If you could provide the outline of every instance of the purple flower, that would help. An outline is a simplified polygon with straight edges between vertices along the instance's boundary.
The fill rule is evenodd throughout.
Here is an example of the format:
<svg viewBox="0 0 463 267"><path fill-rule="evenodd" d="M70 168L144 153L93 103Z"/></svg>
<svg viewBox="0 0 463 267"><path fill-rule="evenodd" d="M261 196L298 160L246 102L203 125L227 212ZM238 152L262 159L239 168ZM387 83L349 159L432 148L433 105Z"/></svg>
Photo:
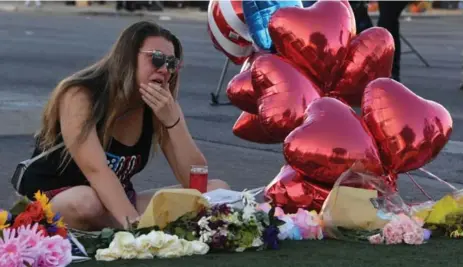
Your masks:
<svg viewBox="0 0 463 267"><path fill-rule="evenodd" d="M216 232L212 237L211 244L210 244L212 248L218 249L222 249L226 247L227 237L219 232Z"/></svg>
<svg viewBox="0 0 463 267"><path fill-rule="evenodd" d="M429 240L432 234L432 231L428 229L425 229L423 230L424 240Z"/></svg>
<svg viewBox="0 0 463 267"><path fill-rule="evenodd" d="M215 221L210 221L209 223L209 227L213 230L215 230L224 225L225 225L225 222L222 220L219 220Z"/></svg>
<svg viewBox="0 0 463 267"><path fill-rule="evenodd" d="M198 221L203 217L207 216L207 209L203 208L204 209L201 209L198 213L196 217L197 222Z"/></svg>
<svg viewBox="0 0 463 267"><path fill-rule="evenodd" d="M279 248L278 239L279 230L277 226L273 225L271 225L265 229L263 233L263 238L264 242L267 246L267 248L273 249L277 249Z"/></svg>
<svg viewBox="0 0 463 267"><path fill-rule="evenodd" d="M61 215L58 211L53 218L52 221L55 222L57 222L61 217Z"/></svg>
<svg viewBox="0 0 463 267"><path fill-rule="evenodd" d="M57 229L58 228L54 225L50 225L47 229L47 232L52 234L56 233Z"/></svg>
<svg viewBox="0 0 463 267"><path fill-rule="evenodd" d="M220 204L212 207L212 212L213 216L216 216L220 214L226 215L230 214L231 211L228 205L226 204Z"/></svg>

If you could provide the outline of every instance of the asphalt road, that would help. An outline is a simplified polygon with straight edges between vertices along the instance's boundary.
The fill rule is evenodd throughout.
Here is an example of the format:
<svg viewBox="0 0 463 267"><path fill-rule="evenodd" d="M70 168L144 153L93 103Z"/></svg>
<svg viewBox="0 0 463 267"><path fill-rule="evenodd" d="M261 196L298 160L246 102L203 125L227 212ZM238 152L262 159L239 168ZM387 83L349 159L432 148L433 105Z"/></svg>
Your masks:
<svg viewBox="0 0 463 267"><path fill-rule="evenodd" d="M28 157L32 150L31 134L38 126L41 109L51 91L58 81L75 71L94 62L106 53L123 28L142 18L128 17L114 17L12 13L0 12L0 136L0 189L0 206L8 205L14 197L8 180L17 162ZM185 67L182 72L182 84L180 92L180 102L185 113L190 130L208 159L211 178L218 178L228 181L235 190L264 186L272 180L284 162L280 145L259 145L242 140L234 136L231 130L241 111L232 106L209 106L210 92L215 91L225 57L213 48L204 22L173 20L160 22L179 36L185 48ZM462 151L463 129L461 122L463 118L462 92L458 88L461 78L463 39L463 18L452 17L448 18L423 18L402 22L403 34L430 63L432 67L426 68L414 54L403 55L402 74L403 83L422 97L442 103L451 113L454 121L453 143L425 168L453 183L463 183ZM153 159L153 164L134 180L136 187L141 188L157 187L176 183L162 155ZM418 181L436 197L448 192L448 188L416 174ZM403 197L409 200L423 199L405 176L400 178L400 186ZM225 79L226 83L239 71L239 66L231 66ZM403 51L410 50L403 44ZM224 92L221 99L227 101Z"/></svg>

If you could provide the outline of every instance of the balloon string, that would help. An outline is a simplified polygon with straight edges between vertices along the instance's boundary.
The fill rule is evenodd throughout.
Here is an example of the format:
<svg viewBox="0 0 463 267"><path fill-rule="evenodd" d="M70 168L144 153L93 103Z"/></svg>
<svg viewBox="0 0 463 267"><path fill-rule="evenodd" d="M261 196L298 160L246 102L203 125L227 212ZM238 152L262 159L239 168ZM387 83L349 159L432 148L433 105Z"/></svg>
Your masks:
<svg viewBox="0 0 463 267"><path fill-rule="evenodd" d="M408 172L406 173L411 180L420 191L430 200L434 201L432 197L427 194L427 193L415 180Z"/></svg>
<svg viewBox="0 0 463 267"><path fill-rule="evenodd" d="M431 177L448 186L452 189L456 191L458 191L458 189L454 186L440 178L432 173L428 171L423 168L420 168L419 170L425 173Z"/></svg>

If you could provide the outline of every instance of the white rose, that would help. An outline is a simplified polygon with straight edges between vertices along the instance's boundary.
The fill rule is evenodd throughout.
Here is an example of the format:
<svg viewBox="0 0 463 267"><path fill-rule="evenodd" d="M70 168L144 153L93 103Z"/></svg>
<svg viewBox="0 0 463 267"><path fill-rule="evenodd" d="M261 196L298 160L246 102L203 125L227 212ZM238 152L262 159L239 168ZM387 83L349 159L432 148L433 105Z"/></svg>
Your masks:
<svg viewBox="0 0 463 267"><path fill-rule="evenodd" d="M166 240L166 236L163 232L159 231L151 231L147 236L148 241L149 239L150 245L153 249L154 248L158 249L163 247L167 241Z"/></svg>
<svg viewBox="0 0 463 267"><path fill-rule="evenodd" d="M138 252L143 252L148 251L151 249L152 243L149 235L140 235L140 236L136 238L136 248Z"/></svg>
<svg viewBox="0 0 463 267"><path fill-rule="evenodd" d="M96 252L95 259L98 261L111 261L119 259L122 256L118 253L121 251L116 250L112 250L108 248L104 249L98 249Z"/></svg>
<svg viewBox="0 0 463 267"><path fill-rule="evenodd" d="M160 258L171 258L178 257L182 256L183 252L183 246L181 241L177 239L177 240L174 241L169 243L168 245L162 248L157 252L157 256Z"/></svg>
<svg viewBox="0 0 463 267"><path fill-rule="evenodd" d="M124 252L125 251L135 251L136 249L136 240L132 233L126 232L117 232L114 237L114 238L109 247L111 249L116 248Z"/></svg>
<svg viewBox="0 0 463 267"><path fill-rule="evenodd" d="M136 259L152 259L154 258L153 254L149 251L144 251L146 252L138 252L137 257L136 255Z"/></svg>
<svg viewBox="0 0 463 267"><path fill-rule="evenodd" d="M121 259L133 259L137 258L138 254L139 253L135 250L131 251L130 250L126 250L121 253Z"/></svg>
<svg viewBox="0 0 463 267"><path fill-rule="evenodd" d="M194 241L189 242L191 243L192 250L193 248L193 253L199 255L203 255L207 254L210 248L209 247L206 243L194 240Z"/></svg>
<svg viewBox="0 0 463 267"><path fill-rule="evenodd" d="M179 237L175 235L172 235L163 233L164 246L165 246L171 243L175 242L179 240Z"/></svg>
<svg viewBox="0 0 463 267"><path fill-rule="evenodd" d="M190 256L193 255L194 251L193 248L192 243L184 239L180 239L180 242L183 248L182 255L186 256Z"/></svg>

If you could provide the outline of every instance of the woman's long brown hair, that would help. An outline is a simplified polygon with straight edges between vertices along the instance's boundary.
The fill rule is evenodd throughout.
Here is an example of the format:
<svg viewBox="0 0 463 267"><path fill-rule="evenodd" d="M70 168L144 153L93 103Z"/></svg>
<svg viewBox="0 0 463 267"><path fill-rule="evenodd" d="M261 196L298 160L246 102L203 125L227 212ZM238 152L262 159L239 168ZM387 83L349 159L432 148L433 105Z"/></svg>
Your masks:
<svg viewBox="0 0 463 267"><path fill-rule="evenodd" d="M118 115L126 109L130 99L139 87L136 81L137 55L146 38L160 36L173 43L176 57L183 61L183 53L181 44L177 37L169 31L150 21L142 21L133 24L123 31L107 55L94 64L62 80L53 91L43 113L41 127L36 135L41 150L49 149L58 143L61 138L59 119L59 104L62 97L70 88L76 87L85 88L90 96L92 109L82 128L78 140L84 140L95 125L102 145L106 150L111 139L111 130ZM154 149L164 141L165 129L160 122L154 124L153 145ZM176 72L172 77L170 83L170 90L175 100L178 96L179 76ZM64 154L69 156L65 149Z"/></svg>

